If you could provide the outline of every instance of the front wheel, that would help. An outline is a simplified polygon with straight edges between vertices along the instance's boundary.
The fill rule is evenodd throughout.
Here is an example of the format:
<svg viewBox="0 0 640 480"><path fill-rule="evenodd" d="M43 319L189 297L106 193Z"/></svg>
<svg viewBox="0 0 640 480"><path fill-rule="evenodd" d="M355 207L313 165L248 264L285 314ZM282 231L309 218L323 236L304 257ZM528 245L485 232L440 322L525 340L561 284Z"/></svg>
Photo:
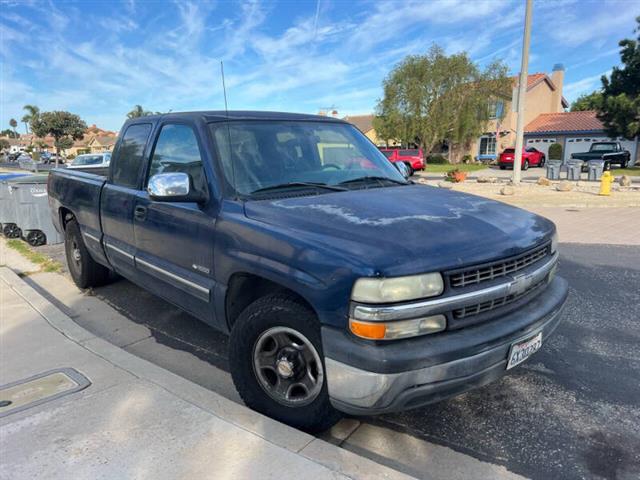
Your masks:
<svg viewBox="0 0 640 480"><path fill-rule="evenodd" d="M45 245L46 243L46 236L43 231L37 230L32 230L27 233L25 238L28 244L35 247Z"/></svg>
<svg viewBox="0 0 640 480"><path fill-rule="evenodd" d="M247 406L259 412L297 428L314 432L329 429L341 416L333 407L329 400L319 327L315 314L294 297L286 294L272 294L258 299L242 312L232 328L229 346L229 356L232 378L238 392Z"/></svg>
<svg viewBox="0 0 640 480"><path fill-rule="evenodd" d="M85 246L79 226L75 220L71 220L66 224L65 231L65 250L69 272L75 284L82 289L99 286L104 284L108 281L110 270L99 264L93 259Z"/></svg>
<svg viewBox="0 0 640 480"><path fill-rule="evenodd" d="M541 168L543 168L544 167L546 162L546 158L543 156L542 156L538 166Z"/></svg>
<svg viewBox="0 0 640 480"><path fill-rule="evenodd" d="M529 161L527 160L525 160L523 166L522 170L528 170L529 166Z"/></svg>
<svg viewBox="0 0 640 480"><path fill-rule="evenodd" d="M626 169L628 165L628 160L624 160L621 164L621 168L624 169Z"/></svg>
<svg viewBox="0 0 640 480"><path fill-rule="evenodd" d="M501 165L498 167L502 170L505 170L506 168L506 166L505 165Z"/></svg>

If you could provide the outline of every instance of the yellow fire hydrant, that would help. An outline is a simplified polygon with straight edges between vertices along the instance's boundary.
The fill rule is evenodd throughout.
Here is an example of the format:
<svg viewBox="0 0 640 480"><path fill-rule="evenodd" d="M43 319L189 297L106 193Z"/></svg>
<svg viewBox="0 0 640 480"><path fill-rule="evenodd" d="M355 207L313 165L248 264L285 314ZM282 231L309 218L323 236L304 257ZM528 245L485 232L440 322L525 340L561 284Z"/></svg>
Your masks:
<svg viewBox="0 0 640 480"><path fill-rule="evenodd" d="M611 194L611 186L614 181L614 177L610 171L605 171L601 177L601 183L600 188L599 195L608 196Z"/></svg>

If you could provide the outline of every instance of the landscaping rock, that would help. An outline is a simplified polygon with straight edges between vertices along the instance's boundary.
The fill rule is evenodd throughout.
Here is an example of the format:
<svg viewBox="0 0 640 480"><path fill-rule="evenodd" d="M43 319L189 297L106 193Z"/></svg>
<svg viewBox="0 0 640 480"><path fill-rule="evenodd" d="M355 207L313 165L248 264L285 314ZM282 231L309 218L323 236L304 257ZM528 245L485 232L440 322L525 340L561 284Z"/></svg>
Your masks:
<svg viewBox="0 0 640 480"><path fill-rule="evenodd" d="M561 181L556 187L557 190L560 191L565 192L570 191L573 189L573 185L570 182L566 181Z"/></svg>
<svg viewBox="0 0 640 480"><path fill-rule="evenodd" d="M544 177L540 177L537 182L537 184L543 186L547 186L551 185L551 181L548 179Z"/></svg>
<svg viewBox="0 0 640 480"><path fill-rule="evenodd" d="M490 177L478 177L477 180L478 183L490 183Z"/></svg>
<svg viewBox="0 0 640 480"><path fill-rule="evenodd" d="M453 188L453 184L452 182L442 181L438 183L438 187L446 189L451 189Z"/></svg>
<svg viewBox="0 0 640 480"><path fill-rule="evenodd" d="M620 186L627 187L631 186L631 180L629 176L627 175L622 175L619 179L618 181L620 185Z"/></svg>
<svg viewBox="0 0 640 480"><path fill-rule="evenodd" d="M507 185L503 187L502 187L500 191L501 195L510 196L514 195L515 193L515 189L513 186Z"/></svg>

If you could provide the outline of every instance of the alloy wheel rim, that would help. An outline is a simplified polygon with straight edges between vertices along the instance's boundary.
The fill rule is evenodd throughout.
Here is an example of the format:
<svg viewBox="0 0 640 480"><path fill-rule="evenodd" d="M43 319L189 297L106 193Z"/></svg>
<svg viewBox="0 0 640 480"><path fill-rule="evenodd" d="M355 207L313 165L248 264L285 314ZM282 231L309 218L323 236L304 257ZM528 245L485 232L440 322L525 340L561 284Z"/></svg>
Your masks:
<svg viewBox="0 0 640 480"><path fill-rule="evenodd" d="M290 407L294 407L307 405L315 400L321 391L324 380L324 373L320 357L314 346L305 336L293 329L286 327L274 327L267 330L260 335L255 343L253 350L253 367L255 375L261 387L272 399L281 404Z"/></svg>

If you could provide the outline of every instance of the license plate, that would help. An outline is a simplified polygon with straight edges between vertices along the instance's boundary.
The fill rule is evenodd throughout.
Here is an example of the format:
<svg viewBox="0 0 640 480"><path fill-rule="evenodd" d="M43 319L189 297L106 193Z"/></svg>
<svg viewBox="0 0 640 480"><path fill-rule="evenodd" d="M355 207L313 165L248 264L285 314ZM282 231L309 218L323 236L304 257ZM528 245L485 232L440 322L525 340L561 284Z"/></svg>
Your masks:
<svg viewBox="0 0 640 480"><path fill-rule="evenodd" d="M508 359L508 363L506 369L508 370L523 362L534 353L540 349L542 345L542 331L533 336L515 343L511 346Z"/></svg>

